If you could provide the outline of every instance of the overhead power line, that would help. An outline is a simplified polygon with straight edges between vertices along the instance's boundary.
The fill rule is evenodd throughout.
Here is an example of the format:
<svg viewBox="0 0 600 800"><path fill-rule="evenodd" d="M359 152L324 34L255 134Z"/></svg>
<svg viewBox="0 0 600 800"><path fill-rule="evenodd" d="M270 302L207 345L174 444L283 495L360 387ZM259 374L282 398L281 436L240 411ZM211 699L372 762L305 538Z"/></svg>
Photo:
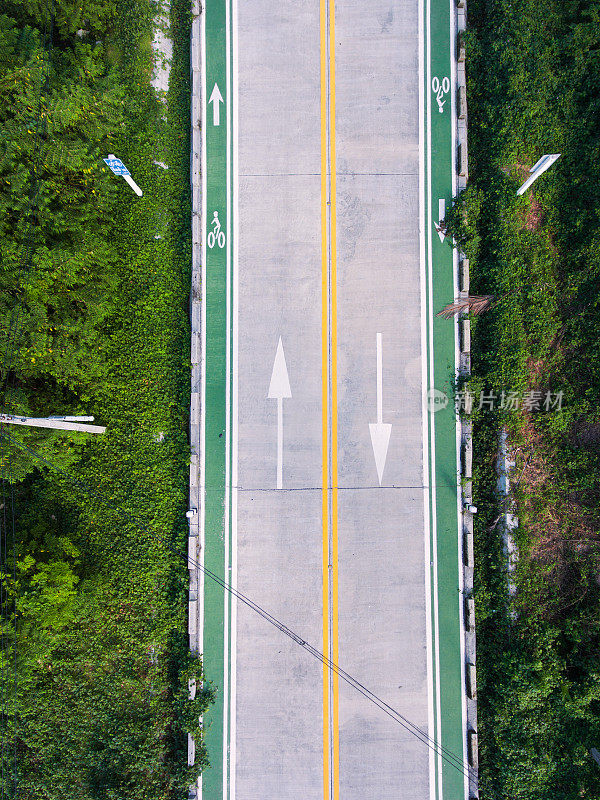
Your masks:
<svg viewBox="0 0 600 800"><path fill-rule="evenodd" d="M182 552L167 541L165 537L143 524L131 513L109 499L99 490L90 488L58 466L26 445L16 440L4 429L1 435L42 463L61 474L84 493L98 500L104 505L120 513L141 532L150 534L178 557L195 566L207 577L291 639L376 706L407 731L467 778L475 778L476 772L458 756L433 738L347 672L282 622L204 565Z"/></svg>

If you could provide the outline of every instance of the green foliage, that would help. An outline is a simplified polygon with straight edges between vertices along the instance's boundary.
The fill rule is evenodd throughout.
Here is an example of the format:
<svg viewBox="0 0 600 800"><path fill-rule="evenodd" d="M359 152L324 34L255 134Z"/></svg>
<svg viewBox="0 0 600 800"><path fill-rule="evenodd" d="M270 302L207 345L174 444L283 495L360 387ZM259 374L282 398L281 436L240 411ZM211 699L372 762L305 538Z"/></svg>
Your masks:
<svg viewBox="0 0 600 800"><path fill-rule="evenodd" d="M178 718L183 728L187 733L191 734L196 742L202 742L202 728L199 720L215 697L215 689L206 681L202 668L202 664L198 657L188 652L186 656L185 663L179 674L180 687L175 696L178 712ZM208 766L207 754L202 748L196 757L200 760L202 766ZM194 698L190 700L190 693L194 693Z"/></svg>
<svg viewBox="0 0 600 800"><path fill-rule="evenodd" d="M494 308L472 322L472 384L493 391L563 391L563 408L537 412L481 413L474 418L475 502L480 512L475 519L478 694L481 798L532 800L599 798L600 773L588 750L600 741L600 653L599 574L600 469L598 461L600 302L600 213L599 112L600 3L595 0L470 0L467 39L467 89L469 109L470 184L448 217L450 231L470 259L472 293L496 296ZM516 492L520 561L516 574L517 598L508 602L506 563L498 517L502 510L496 492L497 435L501 426L508 427L525 480ZM515 195L529 168L544 153L562 153L561 158L521 198ZM534 461L535 476L524 470Z"/></svg>
<svg viewBox="0 0 600 800"><path fill-rule="evenodd" d="M126 598L115 588L95 582L85 585L71 625L44 650L21 655L22 671L19 677L17 703L18 715L11 715L9 723L21 754L18 764L19 795L27 798L124 797L145 798L168 795L177 789L181 794L193 776L184 759L173 761L172 740L185 734L182 717L200 705L179 700L183 690L187 691L183 673L174 688L168 681L168 643L172 632L159 594L146 584L129 591ZM195 668L202 679L200 665Z"/></svg>
<svg viewBox="0 0 600 800"><path fill-rule="evenodd" d="M3 637L10 647L0 656L6 711L3 745L3 789L12 794L12 744L18 749L18 795L24 799L181 798L207 761L197 720L213 696L198 659L189 655L187 640L187 571L184 557L187 543L189 344L187 313L190 280L189 107L189 2L171 2L174 83L163 106L150 85L152 21L160 6L150 0L55 2L53 49L47 54L48 4L27 0L4 4L0 22L0 324L4 350L15 319L20 330L8 379L7 408L29 415L92 413L108 430L101 436L11 426L0 447L2 476L12 483L16 506L15 546L3 565ZM140 199L101 160L112 151L124 160L144 192ZM187 768L187 732L197 735L196 766ZM35 244L30 262L23 256L31 230ZM196 698L189 699L188 679L196 677ZM33 209L29 198L30 186L38 187ZM32 457L33 449L59 470ZM153 159L167 162L168 171L155 167Z"/></svg>

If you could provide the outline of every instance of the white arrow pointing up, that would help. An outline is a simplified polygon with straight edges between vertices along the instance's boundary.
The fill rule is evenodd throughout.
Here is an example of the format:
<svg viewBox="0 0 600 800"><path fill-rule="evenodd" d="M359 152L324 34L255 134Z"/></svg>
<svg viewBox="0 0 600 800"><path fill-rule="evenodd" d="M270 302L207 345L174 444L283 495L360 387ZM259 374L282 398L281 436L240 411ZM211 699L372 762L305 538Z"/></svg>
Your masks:
<svg viewBox="0 0 600 800"><path fill-rule="evenodd" d="M283 438L283 399L292 397L289 379L281 337L279 337L268 393L268 399L277 399L277 488L282 490Z"/></svg>
<svg viewBox="0 0 600 800"><path fill-rule="evenodd" d="M213 126L220 126L220 103L223 102L223 98L217 85L217 83L215 83L211 94L208 102L213 104Z"/></svg>
<svg viewBox="0 0 600 800"><path fill-rule="evenodd" d="M377 422L369 424L371 439L379 482L381 484L386 461L388 448L392 425L388 423L383 423L382 401L383 385L382 352L382 334L377 332Z"/></svg>

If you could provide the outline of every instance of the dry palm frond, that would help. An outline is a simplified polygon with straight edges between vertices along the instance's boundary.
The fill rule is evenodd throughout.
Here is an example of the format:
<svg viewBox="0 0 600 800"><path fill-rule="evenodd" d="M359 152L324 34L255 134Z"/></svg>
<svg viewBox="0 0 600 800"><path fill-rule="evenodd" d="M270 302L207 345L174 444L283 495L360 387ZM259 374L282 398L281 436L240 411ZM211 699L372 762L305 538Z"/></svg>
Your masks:
<svg viewBox="0 0 600 800"><path fill-rule="evenodd" d="M471 312L475 315L479 315L488 309L492 304L495 298L493 295L473 295L468 297L459 299L446 305L436 316L449 319L458 314Z"/></svg>

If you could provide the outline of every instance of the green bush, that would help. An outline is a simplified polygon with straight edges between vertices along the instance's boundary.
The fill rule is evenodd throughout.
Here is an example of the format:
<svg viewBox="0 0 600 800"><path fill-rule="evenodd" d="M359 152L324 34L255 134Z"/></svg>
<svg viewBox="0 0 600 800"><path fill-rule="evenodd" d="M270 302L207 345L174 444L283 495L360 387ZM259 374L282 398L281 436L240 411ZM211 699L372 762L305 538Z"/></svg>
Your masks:
<svg viewBox="0 0 600 800"><path fill-rule="evenodd" d="M150 85L152 27L160 6L151 0L56 2L52 50L48 50L48 4L5 2L0 20L0 329L5 353L10 339L15 347L10 372L3 375L6 409L32 415L90 413L108 429L102 436L22 428L11 429L2 441L1 460L5 492L15 492L15 547L4 552L2 633L9 648L2 653L3 727L3 791L14 792L12 756L16 745L19 798L182 798L206 761L197 719L213 696L197 659L188 654L186 545L189 443L187 437L190 371L188 304L191 267L189 165L189 2L171 2L171 26L174 43L171 88L164 106ZM121 157L144 192L140 199L101 160L111 151ZM197 734L196 766L187 768L187 732ZM197 698L188 699L188 678L196 675ZM28 260L26 246L32 233L34 246ZM28 193L33 185L37 199L32 208ZM167 162L168 171L155 166L153 159Z"/></svg>
<svg viewBox="0 0 600 800"><path fill-rule="evenodd" d="M467 39L470 183L449 217L450 230L470 260L472 293L495 295L494 308L474 320L472 339L473 384L493 391L563 391L563 407L535 412L482 412L474 418L475 503L480 511L475 519L475 581L481 798L534 800L599 798L600 774L588 751L600 741L600 588L597 580L600 569L599 359L600 325L600 162L599 104L600 4L597 0L470 0ZM510 601L499 518L502 508L496 490L495 462L500 427L508 428L522 480L514 494L520 521L517 536L521 558L515 576L517 595ZM530 167L545 152L563 155L521 198L515 193Z"/></svg>

